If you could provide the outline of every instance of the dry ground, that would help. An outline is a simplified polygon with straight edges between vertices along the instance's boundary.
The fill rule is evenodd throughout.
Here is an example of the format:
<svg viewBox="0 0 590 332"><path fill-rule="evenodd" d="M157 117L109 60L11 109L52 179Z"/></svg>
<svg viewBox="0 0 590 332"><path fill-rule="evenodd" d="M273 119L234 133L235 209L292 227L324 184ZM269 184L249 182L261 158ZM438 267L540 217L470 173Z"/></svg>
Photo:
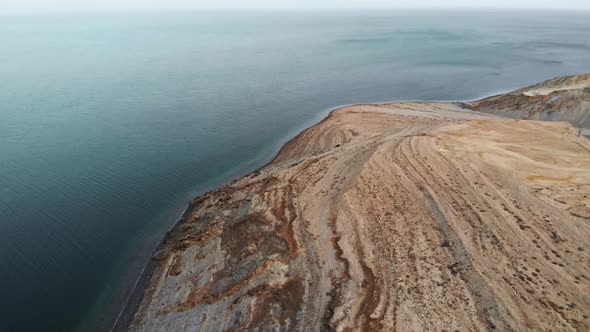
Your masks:
<svg viewBox="0 0 590 332"><path fill-rule="evenodd" d="M131 329L136 331L227 330L283 330L486 331L590 331L590 142L566 123L503 119L476 113L451 103L398 103L378 105L358 105L340 109L286 144L271 164L225 187L194 200L188 215L171 233L158 254L158 263Z"/></svg>

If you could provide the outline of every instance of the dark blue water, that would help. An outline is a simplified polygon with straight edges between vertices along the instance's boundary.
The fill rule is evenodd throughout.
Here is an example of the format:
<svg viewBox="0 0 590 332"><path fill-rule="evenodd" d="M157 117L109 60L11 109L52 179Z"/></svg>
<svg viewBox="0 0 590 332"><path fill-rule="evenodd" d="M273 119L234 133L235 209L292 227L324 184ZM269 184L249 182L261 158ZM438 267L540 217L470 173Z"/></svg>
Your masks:
<svg viewBox="0 0 590 332"><path fill-rule="evenodd" d="M0 16L0 331L34 330L57 331L103 329L111 323L154 245L178 217L190 197L266 162L281 142L316 120L332 106L350 103L416 99L456 100L470 99L522 86L556 76L590 71L590 15L582 13L516 12L473 13L431 12L381 12L150 13L14 16Z"/></svg>

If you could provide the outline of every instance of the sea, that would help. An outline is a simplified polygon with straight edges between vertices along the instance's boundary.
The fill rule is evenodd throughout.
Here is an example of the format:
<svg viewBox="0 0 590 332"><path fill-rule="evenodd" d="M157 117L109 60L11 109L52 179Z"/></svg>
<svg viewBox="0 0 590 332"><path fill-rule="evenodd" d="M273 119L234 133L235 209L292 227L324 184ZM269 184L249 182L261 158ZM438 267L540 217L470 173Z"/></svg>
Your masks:
<svg viewBox="0 0 590 332"><path fill-rule="evenodd" d="M357 103L417 100L470 100L515 89L558 76L590 71L590 12L540 11L383 11L188 11L64 12L0 15L0 331L108 331L119 314L141 272L160 240L179 218L190 199L266 164L286 140L319 120L336 106Z"/></svg>

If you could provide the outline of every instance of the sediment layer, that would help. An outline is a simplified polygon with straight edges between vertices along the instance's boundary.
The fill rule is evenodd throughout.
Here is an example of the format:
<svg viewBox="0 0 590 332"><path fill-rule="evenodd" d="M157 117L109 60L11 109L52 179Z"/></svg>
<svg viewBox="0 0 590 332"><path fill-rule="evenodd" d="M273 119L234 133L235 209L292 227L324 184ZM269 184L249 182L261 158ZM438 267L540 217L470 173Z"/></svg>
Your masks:
<svg viewBox="0 0 590 332"><path fill-rule="evenodd" d="M456 331L476 330L521 331L589 331L590 323L590 143L568 123L505 119L474 111L464 104L423 102L349 106L339 109L287 143L269 165L224 187L195 199L179 224L170 233L154 259L154 271L130 329L135 331L310 330Z"/></svg>
<svg viewBox="0 0 590 332"><path fill-rule="evenodd" d="M509 93L487 98L467 104L472 109L483 112L511 118L551 121L563 121L568 122L577 127L590 128L590 77L590 73L556 78Z"/></svg>

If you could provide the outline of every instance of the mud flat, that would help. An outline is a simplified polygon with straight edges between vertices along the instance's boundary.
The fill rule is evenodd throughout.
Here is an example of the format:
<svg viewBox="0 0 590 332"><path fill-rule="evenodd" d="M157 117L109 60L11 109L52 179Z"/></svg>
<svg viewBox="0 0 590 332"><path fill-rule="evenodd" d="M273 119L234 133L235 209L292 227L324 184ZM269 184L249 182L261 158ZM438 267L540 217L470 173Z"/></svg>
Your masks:
<svg viewBox="0 0 590 332"><path fill-rule="evenodd" d="M193 200L183 219L168 235L155 256L139 306L129 327L131 331L309 330L460 331L470 330L527 331L590 331L590 142L569 123L499 118L481 104L416 102L349 106L334 111L325 119L288 142L269 165L224 187ZM551 88L539 85L528 97L537 98ZM571 89L585 92L586 86L576 79ZM560 82L558 93L568 91L568 83ZM519 92L501 102L523 97Z"/></svg>

